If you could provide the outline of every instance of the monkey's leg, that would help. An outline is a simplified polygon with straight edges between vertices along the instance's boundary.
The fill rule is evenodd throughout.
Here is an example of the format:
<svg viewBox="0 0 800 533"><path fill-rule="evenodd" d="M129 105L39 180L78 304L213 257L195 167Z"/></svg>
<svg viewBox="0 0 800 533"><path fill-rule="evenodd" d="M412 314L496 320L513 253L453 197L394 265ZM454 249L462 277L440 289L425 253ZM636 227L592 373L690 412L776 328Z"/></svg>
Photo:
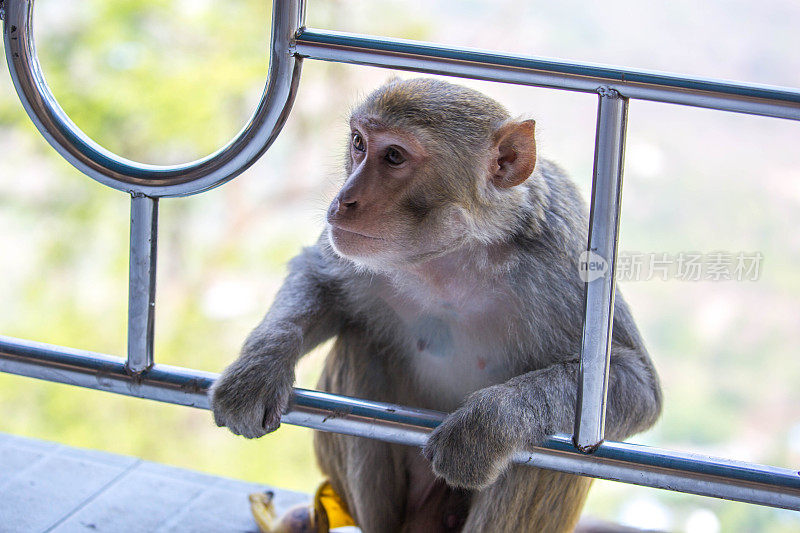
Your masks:
<svg viewBox="0 0 800 533"><path fill-rule="evenodd" d="M463 531L468 532L506 533L519 532L554 533L572 532L577 523L591 484L591 479L578 476L517 465L513 466L492 485L474 496L468 518Z"/></svg>
<svg viewBox="0 0 800 533"><path fill-rule="evenodd" d="M329 433L316 432L314 438L315 452L321 469L329 479L334 489L344 501L350 514L364 533L377 533L397 531L401 528L406 498L406 481L402 468L398 447L377 441Z"/></svg>
<svg viewBox="0 0 800 533"><path fill-rule="evenodd" d="M363 438L320 432L314 432L315 452L320 468L329 479L333 488L344 501L356 524L366 533L380 533L398 531L401 526L405 509L408 480L404 463L404 447ZM383 401L394 401L392 379L396 372L387 371L384 365L391 359L385 347L371 341L368 332L354 324L339 331L337 340L327 358L318 385L319 390L351 396L373 398Z"/></svg>
<svg viewBox="0 0 800 533"><path fill-rule="evenodd" d="M346 505L348 511L364 533L397 531L401 523L404 504L405 482L397 455L389 444L362 438L329 433L315 432L314 437L315 454L321 470L329 479L333 488ZM318 384L318 389L335 393L357 396L369 396L370 381L363 368L363 362L368 359L364 352L377 351L366 340L366 333L357 328L341 332L328 357Z"/></svg>
<svg viewBox="0 0 800 533"><path fill-rule="evenodd" d="M461 531L469 512L472 492L464 489L459 489L448 486L444 480L435 476L428 462L417 448L406 448L406 468L408 479L408 492L402 533L450 533Z"/></svg>

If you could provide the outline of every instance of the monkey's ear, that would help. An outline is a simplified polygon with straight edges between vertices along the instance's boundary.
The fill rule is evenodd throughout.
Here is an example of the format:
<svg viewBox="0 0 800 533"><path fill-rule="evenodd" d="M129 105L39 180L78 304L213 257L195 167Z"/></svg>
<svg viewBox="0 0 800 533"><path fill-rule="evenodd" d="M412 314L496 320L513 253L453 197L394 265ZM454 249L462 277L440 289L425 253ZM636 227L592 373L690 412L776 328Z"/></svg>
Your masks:
<svg viewBox="0 0 800 533"><path fill-rule="evenodd" d="M509 188L521 184L530 176L534 169L536 161L535 120L526 120L519 122L508 122L498 128L493 137L493 150L495 155L490 165L490 178L494 185L500 188Z"/></svg>

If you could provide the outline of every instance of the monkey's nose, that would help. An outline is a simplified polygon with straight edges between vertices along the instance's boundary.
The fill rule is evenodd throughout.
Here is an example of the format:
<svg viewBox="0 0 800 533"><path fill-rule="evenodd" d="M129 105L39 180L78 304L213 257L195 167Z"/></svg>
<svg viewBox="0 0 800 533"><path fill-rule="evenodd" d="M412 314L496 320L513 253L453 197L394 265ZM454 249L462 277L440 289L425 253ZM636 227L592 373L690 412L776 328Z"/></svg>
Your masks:
<svg viewBox="0 0 800 533"><path fill-rule="evenodd" d="M337 212L342 213L349 210L351 211L355 209L357 205L357 200L341 199L337 199Z"/></svg>

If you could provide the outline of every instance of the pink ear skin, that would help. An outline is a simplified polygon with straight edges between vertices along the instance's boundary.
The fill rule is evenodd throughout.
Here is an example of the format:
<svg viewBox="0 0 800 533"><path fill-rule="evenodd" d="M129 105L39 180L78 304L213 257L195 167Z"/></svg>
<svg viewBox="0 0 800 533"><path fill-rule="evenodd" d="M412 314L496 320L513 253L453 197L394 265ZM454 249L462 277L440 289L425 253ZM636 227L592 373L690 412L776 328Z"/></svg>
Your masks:
<svg viewBox="0 0 800 533"><path fill-rule="evenodd" d="M494 149L496 157L491 164L491 180L498 188L509 188L521 184L530 176L534 169L536 161L535 128L535 120L526 120L521 122L509 122L500 127L494 135Z"/></svg>

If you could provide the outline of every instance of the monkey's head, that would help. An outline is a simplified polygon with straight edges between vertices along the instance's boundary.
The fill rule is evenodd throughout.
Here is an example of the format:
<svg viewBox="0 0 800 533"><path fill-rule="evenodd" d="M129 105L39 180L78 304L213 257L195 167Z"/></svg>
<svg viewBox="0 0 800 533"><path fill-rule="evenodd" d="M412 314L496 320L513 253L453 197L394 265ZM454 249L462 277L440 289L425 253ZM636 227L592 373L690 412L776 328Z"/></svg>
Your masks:
<svg viewBox="0 0 800 533"><path fill-rule="evenodd" d="M490 244L508 239L520 224L520 206L529 200L524 187L518 187L533 173L536 157L533 120L512 121L503 106L475 90L433 79L393 80L373 92L352 112L346 166L346 182L328 209L329 238L336 252L364 267L379 270L393 269L443 255L465 245Z"/></svg>

